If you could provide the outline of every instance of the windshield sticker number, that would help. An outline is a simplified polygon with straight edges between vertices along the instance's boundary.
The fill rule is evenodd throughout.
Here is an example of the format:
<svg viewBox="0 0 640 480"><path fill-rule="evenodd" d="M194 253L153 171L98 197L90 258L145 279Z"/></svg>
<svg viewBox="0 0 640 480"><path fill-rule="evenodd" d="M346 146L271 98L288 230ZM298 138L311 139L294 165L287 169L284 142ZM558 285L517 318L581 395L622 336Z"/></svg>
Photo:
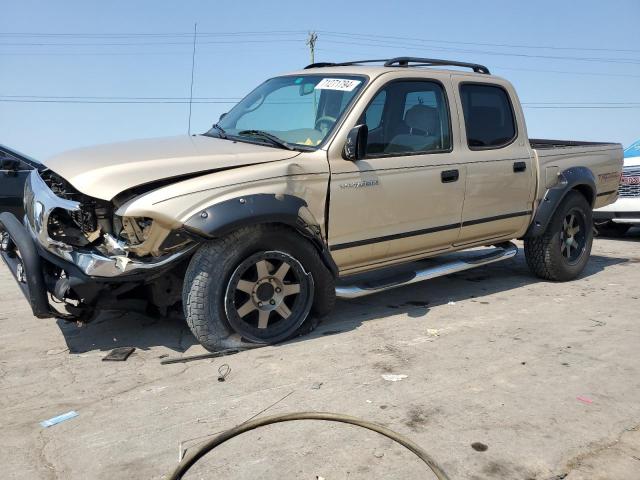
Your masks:
<svg viewBox="0 0 640 480"><path fill-rule="evenodd" d="M354 90L361 82L360 80L343 79L331 78L323 78L315 87L316 90L324 90L322 89L330 90L347 91L349 92Z"/></svg>

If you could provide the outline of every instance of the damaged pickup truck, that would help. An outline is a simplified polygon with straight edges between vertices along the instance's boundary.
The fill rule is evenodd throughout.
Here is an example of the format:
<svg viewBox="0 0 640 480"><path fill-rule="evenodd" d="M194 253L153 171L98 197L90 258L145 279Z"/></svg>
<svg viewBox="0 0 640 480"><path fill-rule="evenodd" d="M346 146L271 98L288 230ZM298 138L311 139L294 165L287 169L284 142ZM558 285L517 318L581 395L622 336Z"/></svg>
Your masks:
<svg viewBox="0 0 640 480"><path fill-rule="evenodd" d="M29 174L24 189L25 221L6 211L0 217L2 254L37 316L88 322L104 309L128 309L147 301L158 312L181 307L194 336L209 350L222 349L239 340L261 343L277 343L314 326L314 319L330 312L337 296L352 298L513 257L518 249L509 240L523 238L526 261L535 275L548 280L565 281L579 276L589 259L592 241L592 210L616 201L623 160L620 144L528 139L521 105L510 83L493 75L482 65L431 59L402 57L382 61L312 64L302 70L267 80L242 100L205 134L126 142L71 151L46 160ZM461 259L447 254L472 249ZM412 264L400 274L394 266Z"/></svg>

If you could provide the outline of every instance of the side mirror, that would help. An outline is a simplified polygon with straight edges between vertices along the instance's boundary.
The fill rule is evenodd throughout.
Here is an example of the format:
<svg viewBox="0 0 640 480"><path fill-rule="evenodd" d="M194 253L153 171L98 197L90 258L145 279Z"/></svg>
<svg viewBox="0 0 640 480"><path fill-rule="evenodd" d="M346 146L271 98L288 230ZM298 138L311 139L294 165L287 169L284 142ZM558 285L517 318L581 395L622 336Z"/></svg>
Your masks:
<svg viewBox="0 0 640 480"><path fill-rule="evenodd" d="M348 160L355 161L365 158L368 138L368 128L366 124L360 124L351 129L347 137L343 152L343 157Z"/></svg>
<svg viewBox="0 0 640 480"><path fill-rule="evenodd" d="M218 121L220 121L226 116L228 112L224 112L226 113L222 113L220 116Z"/></svg>

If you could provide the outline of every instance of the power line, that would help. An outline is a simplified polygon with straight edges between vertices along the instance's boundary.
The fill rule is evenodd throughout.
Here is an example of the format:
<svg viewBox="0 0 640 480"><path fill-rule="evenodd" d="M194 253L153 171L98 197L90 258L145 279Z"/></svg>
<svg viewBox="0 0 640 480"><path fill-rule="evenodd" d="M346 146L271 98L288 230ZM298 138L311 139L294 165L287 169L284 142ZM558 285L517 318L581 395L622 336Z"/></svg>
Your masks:
<svg viewBox="0 0 640 480"><path fill-rule="evenodd" d="M612 77L635 78L640 78L640 75L617 73L587 72L566 71L560 70L548 70L550 69L506 67L493 65L491 67L492 71L501 70L505 70L522 71L538 73L548 73L572 75L584 75L591 76ZM337 53L341 55L360 55L364 56L371 55L377 55L366 52L359 52L334 49L320 48L316 48L316 52L328 52Z"/></svg>
<svg viewBox="0 0 640 480"><path fill-rule="evenodd" d="M446 40L418 38L412 37L393 36L374 34L363 34L320 30L319 32L325 34L350 38L373 39L378 39L382 38L400 40L418 41L421 42L466 45L473 45L512 48L542 49L557 50L590 51L609 51L633 53L640 53L640 50L634 49L624 49L581 47L545 46L541 45L521 44L495 43L470 42Z"/></svg>
<svg viewBox="0 0 640 480"><path fill-rule="evenodd" d="M413 45L396 43L391 44L387 42L383 43L366 43L341 41L326 39L325 42L333 44L354 45L381 48L420 48L425 50L440 51L446 51L497 56L506 56L526 58L535 58L551 60L568 60L607 63L629 64L640 65L640 59L607 58L589 57L578 57L545 55L537 55L521 53L498 52L482 50L473 50L456 48L436 47L412 44Z"/></svg>
<svg viewBox="0 0 640 480"><path fill-rule="evenodd" d="M217 97L172 97L166 96L160 97L138 96L61 96L39 95L0 95L0 99L17 100L70 100L79 101L83 100L114 101L155 101L159 100L174 101L187 101L192 98L195 101L208 101L212 100L221 101L240 101L243 97L239 96ZM594 106L605 105L636 105L640 106L640 102L611 101L591 102L580 102L576 101L572 102L559 101L541 102L540 101L534 102L522 101L521 105L590 105ZM283 101L278 103L301 103L293 101Z"/></svg>
<svg viewBox="0 0 640 480"><path fill-rule="evenodd" d="M189 104L189 100L142 100L138 101L132 100L84 100L48 99L12 99L0 98L0 102L7 103L36 103L59 104L106 104L125 105L148 104ZM608 103L589 104L537 103L529 103L523 102L522 107L530 109L640 109L640 103L618 103L614 102ZM235 104L239 102L231 100L222 101L224 100L204 101L195 100L191 103L200 104ZM302 105L306 102L284 102L270 102L280 104L298 104Z"/></svg>
<svg viewBox="0 0 640 480"><path fill-rule="evenodd" d="M471 42L451 40L386 35L320 30L318 32L328 35L347 38L364 39L386 39L457 45L485 46L507 48L519 48L549 50L590 51L640 53L639 49L629 49L594 47L584 47L524 44L480 42ZM0 37L35 38L107 38L189 38L193 34L189 32L134 32L112 33L80 33L58 32L45 33L41 32L1 32ZM270 31L244 31L222 32L199 32L199 37L229 37L247 35L280 35L303 34L308 33L303 30L272 30Z"/></svg>
<svg viewBox="0 0 640 480"><path fill-rule="evenodd" d="M321 30L323 34L334 37L370 41L383 39L408 42L434 43L448 45L486 46L490 47L547 50L636 53L640 53L639 49L608 48L596 47L579 47L548 45L516 44L506 43L476 42L468 42L457 40L445 40L430 38L406 37L402 36L358 33ZM30 33L20 32L8 33L0 33L0 38L9 38L13 37L22 38L80 38L99 39L130 38L134 39L141 38L151 39L156 38L162 39L167 38L187 38L192 35L186 32L164 33ZM257 35L261 36L268 35L300 35L306 33L302 30L272 30L268 31L207 32L200 32L199 37L232 37ZM2 45L21 46L79 46L112 45L127 45L131 42L119 43L55 43L51 42L45 43L27 42L29 43L6 43ZM188 44L191 42L154 42L153 44ZM139 45L146 45L143 43L135 43Z"/></svg>
<svg viewBox="0 0 640 480"><path fill-rule="evenodd" d="M0 95L0 98L16 98L23 99L21 98L29 99L33 98L40 99L84 99L113 100L187 100L191 97L152 97L144 96L146 97L123 96L124 97L116 96L59 96L37 95ZM244 97L193 97L194 100L240 100Z"/></svg>
<svg viewBox="0 0 640 480"><path fill-rule="evenodd" d="M550 106L528 105L524 105L523 103L523 107L527 109L640 109L640 105L618 106L572 106L560 105Z"/></svg>
<svg viewBox="0 0 640 480"><path fill-rule="evenodd" d="M8 32L2 32L0 37L57 37L70 38L74 37L81 38L111 38L164 37L188 37L192 36L192 32L156 33L147 32L127 33L70 33L66 32L62 33ZM210 36L227 36L250 35L257 35L261 36L266 35L307 34L306 30L274 30L272 31L246 31L224 32L199 32L199 36L203 37Z"/></svg>
<svg viewBox="0 0 640 480"><path fill-rule="evenodd" d="M9 103L48 103L71 104L188 104L189 100L143 100L139 101L125 100L82 100L44 99L11 99L1 98L0 102ZM238 102L229 100L225 101L220 100L206 101L200 101L194 100L193 103L200 104L234 104Z"/></svg>
<svg viewBox="0 0 640 480"><path fill-rule="evenodd" d="M6 43L7 42L0 43L0 46L50 46L54 47L65 46L81 47L92 46L153 46L176 45L191 45L192 42L187 41L183 42L169 42L159 41L157 42L86 42L82 43L74 42L45 42L15 43L16 42ZM237 40L223 40L201 41L198 44L226 44L249 43L260 43L299 42L299 39L266 39L244 40Z"/></svg>

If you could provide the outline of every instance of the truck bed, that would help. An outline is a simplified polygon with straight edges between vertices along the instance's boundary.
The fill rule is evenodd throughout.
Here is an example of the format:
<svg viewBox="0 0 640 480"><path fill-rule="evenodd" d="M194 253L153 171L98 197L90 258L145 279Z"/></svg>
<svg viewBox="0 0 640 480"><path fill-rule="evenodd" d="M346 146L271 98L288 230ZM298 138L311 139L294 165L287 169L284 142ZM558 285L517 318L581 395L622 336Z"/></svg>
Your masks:
<svg viewBox="0 0 640 480"><path fill-rule="evenodd" d="M531 139L529 141L538 165L538 185L537 198L543 198L547 186L554 184L554 179L560 171L573 167L587 167L593 174L596 181L596 196L594 203L594 208L599 208L616 200L619 180L621 174L623 162L623 152L622 145L617 143L571 141L563 140Z"/></svg>

